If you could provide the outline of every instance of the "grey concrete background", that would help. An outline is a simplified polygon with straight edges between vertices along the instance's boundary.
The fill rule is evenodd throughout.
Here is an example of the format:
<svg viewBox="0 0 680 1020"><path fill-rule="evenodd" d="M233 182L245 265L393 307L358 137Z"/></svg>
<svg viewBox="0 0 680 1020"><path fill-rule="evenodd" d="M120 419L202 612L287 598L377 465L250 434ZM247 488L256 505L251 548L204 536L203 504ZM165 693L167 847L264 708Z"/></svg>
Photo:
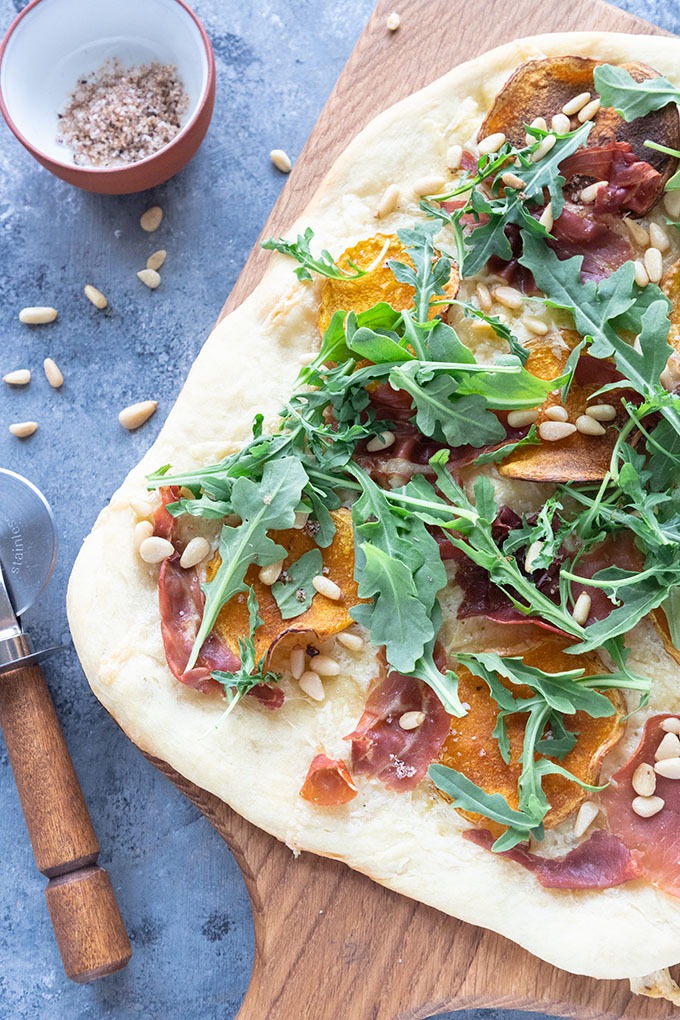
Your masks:
<svg viewBox="0 0 680 1020"><path fill-rule="evenodd" d="M268 161L269 149L280 146L296 157L372 8L374 0L239 0L194 0L214 45L218 72L217 107L208 138L194 162L173 181L149 194L114 199L79 193L41 169L2 126L0 130L0 374L25 365L35 372L30 386L18 392L0 388L0 463L30 477L43 489L55 509L61 544L59 566L48 590L26 621L37 643L70 642L63 603L66 581L80 542L125 472L152 442L284 182ZM126 971L83 988L64 978L43 900L44 881L35 869L4 747L0 745L0 1015L15 1020L157 1020L231 1020L237 1012L249 980L253 949L250 909L240 873L223 842L207 822L126 740L91 694L71 647L44 666L102 845L101 861L110 871L135 950ZM119 408L148 396L160 400L159 414L136 434L126 434L116 422ZM679 4L662 0L628 0L620 5L673 31L680 30ZM161 288L152 294L133 275L158 246L169 250ZM17 322L17 310L31 304L55 304L61 316L52 326L28 329ZM167 213L161 229L150 238L138 228L139 214L157 202ZM40 367L47 354L62 366L67 381L59 393L48 388ZM81 296L84 282L92 282L108 294L111 310L100 314ZM33 438L21 443L7 433L8 423L35 418L41 427ZM479 1010L455 1014L461 1020L511 1020L521 1014ZM22 0L0 0L0 30L26 5Z"/></svg>

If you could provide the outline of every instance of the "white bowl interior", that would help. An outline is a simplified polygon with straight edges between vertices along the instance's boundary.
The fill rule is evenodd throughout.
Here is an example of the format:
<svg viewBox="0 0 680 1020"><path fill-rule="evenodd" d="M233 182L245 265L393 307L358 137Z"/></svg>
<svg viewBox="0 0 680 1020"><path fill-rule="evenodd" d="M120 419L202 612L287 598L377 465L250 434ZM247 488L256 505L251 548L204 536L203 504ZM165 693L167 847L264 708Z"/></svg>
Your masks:
<svg viewBox="0 0 680 1020"><path fill-rule="evenodd" d="M204 44L197 25L185 9L174 0L42 0L22 18L9 40L0 68L0 87L9 115L20 132L35 148L60 163L71 164L69 149L57 141L58 116L81 77L99 69L107 59L117 57L124 67L156 61L176 66L190 101L182 125L191 119L207 88L208 62Z"/></svg>

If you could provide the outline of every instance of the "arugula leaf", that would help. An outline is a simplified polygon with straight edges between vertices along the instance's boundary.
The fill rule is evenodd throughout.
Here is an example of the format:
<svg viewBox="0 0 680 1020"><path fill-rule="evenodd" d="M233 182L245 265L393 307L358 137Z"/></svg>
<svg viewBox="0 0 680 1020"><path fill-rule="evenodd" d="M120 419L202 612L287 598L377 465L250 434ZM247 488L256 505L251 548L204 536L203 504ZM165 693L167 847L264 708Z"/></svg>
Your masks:
<svg viewBox="0 0 680 1020"><path fill-rule="evenodd" d="M318 257L313 256L311 250L311 242L315 236L312 228L308 227L303 234L298 236L295 242L288 241L281 238L277 239L271 238L261 244L262 249L273 250L293 258L301 264L293 271L300 281L308 281L312 280L312 272L329 278L341 280L358 279L369 273L373 266L363 269L350 262L351 272L341 269L327 250L323 250Z"/></svg>
<svg viewBox="0 0 680 1020"><path fill-rule="evenodd" d="M532 424L527 435L520 439L515 441L506 443L494 450L478 455L472 462L474 466L482 466L487 464L500 462L516 450L527 446L540 445L541 441L537 431L536 425Z"/></svg>
<svg viewBox="0 0 680 1020"><path fill-rule="evenodd" d="M244 696L261 683L277 683L281 681L281 675L264 669L264 657L256 661L254 638L257 630L263 622L259 614L259 605L254 589L249 588L247 603L249 615L249 637L246 639L238 638L241 663L239 669L233 672L217 670L211 672L211 677L224 686L228 705L227 709L220 718L220 722L229 715Z"/></svg>
<svg viewBox="0 0 680 1020"><path fill-rule="evenodd" d="M467 714L467 710L461 702L458 693L458 675L452 670L447 668L443 674L434 663L434 651L437 635L442 625L442 615L440 603L436 600L430 616L434 631L434 636L424 647L423 654L419 657L411 671L410 675L422 680L434 690L446 711L456 717L462 717Z"/></svg>
<svg viewBox="0 0 680 1020"><path fill-rule="evenodd" d="M433 764L428 767L428 775L439 789L452 798L453 807L480 814L494 822L521 830L525 840L536 826L536 821L523 812L512 809L501 794L489 794L459 771L440 764Z"/></svg>
<svg viewBox="0 0 680 1020"><path fill-rule="evenodd" d="M414 317L417 322L425 323L429 320L431 302L443 295L451 274L451 260L444 254L435 259L436 251L433 239L438 230L438 225L430 223L420 223L411 228L404 228L398 231L398 237L409 253L413 266L394 260L389 260L388 264L398 281L414 287Z"/></svg>
<svg viewBox="0 0 680 1020"><path fill-rule="evenodd" d="M680 92L669 80L662 76L648 78L638 83L625 68L603 63L594 69L594 83L603 107L614 107L621 116L628 122L635 120L672 103L680 103Z"/></svg>
<svg viewBox="0 0 680 1020"><path fill-rule="evenodd" d="M586 635L583 640L565 650L571 654L577 654L601 648L611 639L628 633L636 623L654 609L660 606L667 597L674 585L652 576L641 581L636 578L636 583L624 589L621 598L621 604L603 619L595 622L586 629ZM631 574L614 567L596 573L592 579L576 577L581 584L587 585L600 582L613 581L622 574Z"/></svg>
<svg viewBox="0 0 680 1020"><path fill-rule="evenodd" d="M303 555L289 567L285 571L284 578L274 583L271 590L281 614L282 619L286 620L294 618L300 615L310 608L315 592L312 579L322 573L323 565L322 555L319 549L312 549Z"/></svg>

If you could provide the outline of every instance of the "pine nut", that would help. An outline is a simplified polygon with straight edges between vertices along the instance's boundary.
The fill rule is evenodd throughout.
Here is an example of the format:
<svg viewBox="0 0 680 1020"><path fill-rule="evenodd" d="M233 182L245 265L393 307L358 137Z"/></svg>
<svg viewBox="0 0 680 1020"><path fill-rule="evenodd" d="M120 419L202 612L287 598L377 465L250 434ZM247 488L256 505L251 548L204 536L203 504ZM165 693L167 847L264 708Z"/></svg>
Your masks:
<svg viewBox="0 0 680 1020"><path fill-rule="evenodd" d="M455 144L448 148L446 156L446 163L448 168L453 171L460 169L462 160L462 146Z"/></svg>
<svg viewBox="0 0 680 1020"><path fill-rule="evenodd" d="M569 116L562 112L552 116L551 125L553 131L560 135L570 133L571 127Z"/></svg>
<svg viewBox="0 0 680 1020"><path fill-rule="evenodd" d="M542 320L533 316L525 316L523 321L528 330L537 335L543 336L547 334L549 330L548 325Z"/></svg>
<svg viewBox="0 0 680 1020"><path fill-rule="evenodd" d="M534 152L529 157L532 163L538 162L550 152L556 143L556 136L553 134L549 134L543 138Z"/></svg>
<svg viewBox="0 0 680 1020"><path fill-rule="evenodd" d="M580 807L574 822L573 834L577 839L584 835L599 813L599 809L596 805L589 801L585 801Z"/></svg>
<svg viewBox="0 0 680 1020"><path fill-rule="evenodd" d="M554 222L551 201L545 207L540 217L538 222L550 233L553 227Z"/></svg>
<svg viewBox="0 0 680 1020"><path fill-rule="evenodd" d="M545 544L543 541L538 540L531 543L526 553L524 567L527 574L532 573L534 569L536 560L538 559Z"/></svg>
<svg viewBox="0 0 680 1020"><path fill-rule="evenodd" d="M406 731L414 730L421 726L425 720L426 716L422 711L409 711L402 714L399 720L400 728Z"/></svg>
<svg viewBox="0 0 680 1020"><path fill-rule="evenodd" d="M671 732L667 732L659 744L654 756L656 761L665 760L671 758L680 757L680 739L676 733Z"/></svg>
<svg viewBox="0 0 680 1020"><path fill-rule="evenodd" d="M523 306L523 296L521 292L514 288L509 286L499 286L494 288L493 295L496 301L505 307L512 310L517 310Z"/></svg>
<svg viewBox="0 0 680 1020"><path fill-rule="evenodd" d="M143 540L139 549L139 554L142 560L149 564L156 564L161 562L174 554L175 550L173 545L168 539L153 535Z"/></svg>
<svg viewBox="0 0 680 1020"><path fill-rule="evenodd" d="M140 218L140 225L143 231L150 233L154 232L160 227L163 217L163 210L158 206L154 206L145 211Z"/></svg>
<svg viewBox="0 0 680 1020"><path fill-rule="evenodd" d="M155 511L158 507L155 502L152 504L152 497L158 497L158 493L154 493L146 497L132 497L129 501L129 505L138 518L143 519L149 518Z"/></svg>
<svg viewBox="0 0 680 1020"><path fill-rule="evenodd" d="M387 187L382 196L376 212L376 218L381 219L387 216L395 210L400 198L400 192L398 187L394 184Z"/></svg>
<svg viewBox="0 0 680 1020"><path fill-rule="evenodd" d="M299 511L295 513L293 528L296 530L303 530L306 526L308 522L310 514L308 511Z"/></svg>
<svg viewBox="0 0 680 1020"><path fill-rule="evenodd" d="M135 525L133 539L135 551L139 554L142 543L152 536L154 532L154 526L152 522L148 520L141 520Z"/></svg>
<svg viewBox="0 0 680 1020"><path fill-rule="evenodd" d="M290 655L290 671L293 678L299 680L305 670L305 652L303 648L299 647L292 648Z"/></svg>
<svg viewBox="0 0 680 1020"><path fill-rule="evenodd" d="M610 404L603 403L593 405L587 408L585 412L586 415L598 421L613 421L616 417L616 408Z"/></svg>
<svg viewBox="0 0 680 1020"><path fill-rule="evenodd" d="M651 223L649 227L649 233L651 245L663 252L667 251L670 246L670 241L666 232L661 226L656 223Z"/></svg>
<svg viewBox="0 0 680 1020"><path fill-rule="evenodd" d="M53 321L57 318L58 314L57 310L51 307L26 307L19 312L19 320L24 324L28 324L32 325L49 323Z"/></svg>
<svg viewBox="0 0 680 1020"><path fill-rule="evenodd" d="M579 197L582 204L592 204L596 201L598 193L601 189L608 186L608 181L601 180L589 185L581 190Z"/></svg>
<svg viewBox="0 0 680 1020"><path fill-rule="evenodd" d="M582 434L592 436L601 436L606 434L606 429L597 420L586 414L584 414L577 417L575 423L577 430Z"/></svg>
<svg viewBox="0 0 680 1020"><path fill-rule="evenodd" d="M325 697L325 693L322 681L318 673L310 670L304 672L299 680L299 685L302 691L315 701L323 701Z"/></svg>
<svg viewBox="0 0 680 1020"><path fill-rule="evenodd" d="M284 560L280 560L271 564L264 566L259 570L258 577L261 583L266 586L271 586L277 581L281 574L283 567Z"/></svg>
<svg viewBox="0 0 680 1020"><path fill-rule="evenodd" d="M644 254L644 265L651 283L659 283L663 275L663 261L661 251L655 247L649 247Z"/></svg>
<svg viewBox="0 0 680 1020"><path fill-rule="evenodd" d="M394 32L398 30L400 26L401 22L400 15L396 12L392 12L387 16L386 23L386 27L390 32Z"/></svg>
<svg viewBox="0 0 680 1020"><path fill-rule="evenodd" d="M119 421L122 426L131 431L137 429L147 421L155 412L158 405L156 401L148 400L133 404L122 410L118 416Z"/></svg>
<svg viewBox="0 0 680 1020"><path fill-rule="evenodd" d="M664 200L665 209L671 220L678 220L680 217L680 190L673 190L665 193Z"/></svg>
<svg viewBox="0 0 680 1020"><path fill-rule="evenodd" d="M441 192L446 183L445 178L439 175L432 174L420 178L415 181L413 185L413 192L418 197L435 194Z"/></svg>
<svg viewBox="0 0 680 1020"><path fill-rule="evenodd" d="M633 811L639 816L645 818L649 818L659 813L663 808L665 804L663 799L657 796L643 797L639 796L633 799L631 806Z"/></svg>
<svg viewBox="0 0 680 1020"><path fill-rule="evenodd" d="M10 424L9 429L10 433L16 437L22 439L31 436L38 428L38 424L32 421L23 422Z"/></svg>
<svg viewBox="0 0 680 1020"><path fill-rule="evenodd" d="M572 612L572 616L575 622L583 627L586 623L591 609L592 600L590 595L585 592L581 592L577 599Z"/></svg>
<svg viewBox="0 0 680 1020"><path fill-rule="evenodd" d="M189 541L180 559L180 566L184 569L189 569L196 566L206 558L211 553L211 546L207 539L202 536L196 536Z"/></svg>
<svg viewBox="0 0 680 1020"><path fill-rule="evenodd" d="M52 358L46 357L43 362L43 367L45 375L49 384L53 388L58 389L63 385L64 377L59 367Z"/></svg>
<svg viewBox="0 0 680 1020"><path fill-rule="evenodd" d="M360 636L346 631L337 634L337 641L351 651L361 651L364 647L364 641Z"/></svg>
<svg viewBox="0 0 680 1020"><path fill-rule="evenodd" d="M525 187L525 182L517 175L509 171L503 173L501 176L501 181L508 187L520 190Z"/></svg>
<svg viewBox="0 0 680 1020"><path fill-rule="evenodd" d="M3 382L11 386L25 386L30 382L31 376L30 370L26 369L19 369L12 371L3 376Z"/></svg>
<svg viewBox="0 0 680 1020"><path fill-rule="evenodd" d="M87 298L94 306L100 310L105 309L108 305L107 298L96 288L93 285L89 284L84 286L84 293Z"/></svg>
<svg viewBox="0 0 680 1020"><path fill-rule="evenodd" d="M317 575L312 579L312 583L316 591L323 596L337 602L343 598L343 593L340 587L329 578L322 575Z"/></svg>
<svg viewBox="0 0 680 1020"><path fill-rule="evenodd" d="M577 114L577 118L581 124L582 124L594 118L600 107L600 99L596 98L588 103L579 110Z"/></svg>
<svg viewBox="0 0 680 1020"><path fill-rule="evenodd" d="M649 233L645 227L636 220L626 217L623 221L630 235L632 241L638 246L642 248L648 247L650 243Z"/></svg>
<svg viewBox="0 0 680 1020"><path fill-rule="evenodd" d="M680 735L680 718L672 716L662 721L659 727L666 732L671 732Z"/></svg>
<svg viewBox="0 0 680 1020"><path fill-rule="evenodd" d="M635 270L634 275L635 283L642 288L646 287L650 281L644 265L641 260L634 260L633 264Z"/></svg>
<svg viewBox="0 0 680 1020"><path fill-rule="evenodd" d="M635 770L631 779L631 785L636 794L644 797L653 795L656 788L656 775L654 769L650 763L642 762Z"/></svg>
<svg viewBox="0 0 680 1020"><path fill-rule="evenodd" d="M506 135L502 132L495 132L480 140L478 144L478 151L480 155L488 155L496 153L506 142Z"/></svg>
<svg viewBox="0 0 680 1020"><path fill-rule="evenodd" d="M576 426L568 422L554 421L546 421L539 425L538 430L540 438L546 441L552 442L559 441L573 435L576 431Z"/></svg>
<svg viewBox="0 0 680 1020"><path fill-rule="evenodd" d="M161 281L160 275L157 271L146 268L136 274L139 280L150 289L154 290L160 285Z"/></svg>
<svg viewBox="0 0 680 1020"><path fill-rule="evenodd" d="M530 125L532 128L539 129L543 131L547 131L547 122L545 118L541 116L538 116L532 121Z"/></svg>
<svg viewBox="0 0 680 1020"><path fill-rule="evenodd" d="M163 265L167 256L167 251L162 249L151 254L147 260L146 268L151 270L158 271Z"/></svg>
<svg viewBox="0 0 680 1020"><path fill-rule="evenodd" d="M654 769L656 774L669 779L676 780L680 779L680 757L662 760L656 763Z"/></svg>
<svg viewBox="0 0 680 1020"><path fill-rule="evenodd" d="M525 410L511 411L507 417L507 423L510 428L521 428L535 423L538 417L538 409L527 409Z"/></svg>
<svg viewBox="0 0 680 1020"><path fill-rule="evenodd" d="M476 292L479 306L482 311L489 312L492 307L492 299L490 291L486 284L479 282L476 287Z"/></svg>
<svg viewBox="0 0 680 1020"><path fill-rule="evenodd" d="M328 655L320 654L313 658L313 663L314 669L321 677L330 676L337 676L340 672L340 667L337 661Z"/></svg>
<svg viewBox="0 0 680 1020"><path fill-rule="evenodd" d="M563 105L562 112L568 116L572 116L576 114L591 101L591 92L584 92L579 94Z"/></svg>
<svg viewBox="0 0 680 1020"><path fill-rule="evenodd" d="M555 404L557 405L552 405L546 408L545 415L549 420L559 422L567 422L569 418L567 410L561 405Z"/></svg>
<svg viewBox="0 0 680 1020"><path fill-rule="evenodd" d="M396 438L394 433L388 430L385 430L374 437L367 443L366 448L367 452L377 452L388 448L394 444Z"/></svg>

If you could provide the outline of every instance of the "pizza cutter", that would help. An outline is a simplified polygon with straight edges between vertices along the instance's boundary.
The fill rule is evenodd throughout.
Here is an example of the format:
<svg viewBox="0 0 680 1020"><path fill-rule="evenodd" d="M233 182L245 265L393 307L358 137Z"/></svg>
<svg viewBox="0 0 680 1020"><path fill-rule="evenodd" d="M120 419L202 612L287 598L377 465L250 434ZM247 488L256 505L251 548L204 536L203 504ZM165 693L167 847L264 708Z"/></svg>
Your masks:
<svg viewBox="0 0 680 1020"><path fill-rule="evenodd" d="M57 548L56 530L51 508L39 490L24 478L8 470L0 469L0 720L38 869L49 879L45 895L65 971L72 980L85 983L123 968L131 957L131 948L108 873L97 865L99 845L39 662L60 648L34 649L19 620L49 582L56 562Z"/></svg>

